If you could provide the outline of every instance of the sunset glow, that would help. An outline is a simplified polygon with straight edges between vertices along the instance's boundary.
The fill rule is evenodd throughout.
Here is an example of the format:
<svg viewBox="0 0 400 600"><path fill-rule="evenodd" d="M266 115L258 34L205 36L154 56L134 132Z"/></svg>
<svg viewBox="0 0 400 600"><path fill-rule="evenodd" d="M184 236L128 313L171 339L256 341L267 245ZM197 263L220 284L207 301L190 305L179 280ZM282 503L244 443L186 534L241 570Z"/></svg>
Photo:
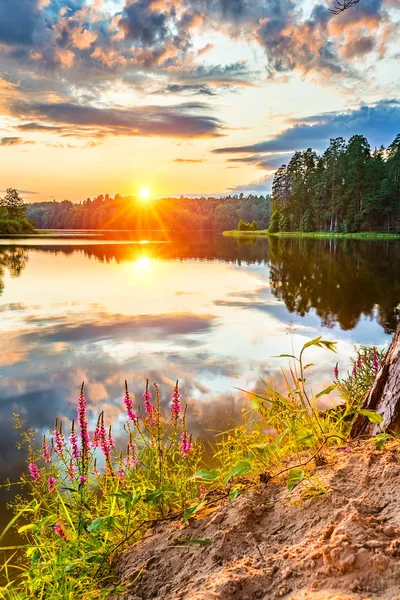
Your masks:
<svg viewBox="0 0 400 600"><path fill-rule="evenodd" d="M400 121L398 59L400 49L398 33L399 12L394 3L360 1L352 10L336 16L329 13L330 0L293 2L264 0L196 2L192 0L153 2L129 0L27 1L16 27L14 11L3 9L0 38L0 190L15 186L28 202L60 200L82 201L100 194L131 194L134 189L144 201L151 197L259 192L269 192L274 171L296 151L310 147L323 152L332 137L363 133L374 147L391 144ZM151 191L140 182L151 180Z"/></svg>

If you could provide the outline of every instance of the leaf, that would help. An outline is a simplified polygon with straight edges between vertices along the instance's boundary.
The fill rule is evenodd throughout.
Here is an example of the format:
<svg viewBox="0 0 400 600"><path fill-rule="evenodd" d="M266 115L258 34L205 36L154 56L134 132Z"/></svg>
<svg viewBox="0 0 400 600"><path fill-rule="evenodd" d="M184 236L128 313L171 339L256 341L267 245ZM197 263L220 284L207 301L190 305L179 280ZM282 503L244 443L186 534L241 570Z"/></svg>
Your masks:
<svg viewBox="0 0 400 600"><path fill-rule="evenodd" d="M238 487L231 489L229 495L230 502L233 503L240 494L242 492L242 488Z"/></svg>
<svg viewBox="0 0 400 600"><path fill-rule="evenodd" d="M207 501L203 500L199 502L190 506L186 509L184 511L183 517L185 524L189 519L190 517L200 510L206 506L206 502Z"/></svg>
<svg viewBox="0 0 400 600"><path fill-rule="evenodd" d="M149 491L144 498L144 502L154 502L167 493L171 493L176 492L176 488L171 486L164 486L154 491Z"/></svg>
<svg viewBox="0 0 400 600"><path fill-rule="evenodd" d="M273 357L278 358L291 358L298 361L299 360L296 356L289 354L281 354Z"/></svg>
<svg viewBox="0 0 400 600"><path fill-rule="evenodd" d="M324 395L330 394L337 386L336 384L332 384L323 390L318 393L315 397L318 398Z"/></svg>
<svg viewBox="0 0 400 600"><path fill-rule="evenodd" d="M305 472L301 469L298 469L294 468L289 471L288 476L287 486L289 491L292 492L295 487L303 481L305 476Z"/></svg>
<svg viewBox="0 0 400 600"><path fill-rule="evenodd" d="M41 557L41 552L37 550L37 551L33 553L31 560L31 563L32 565L39 561Z"/></svg>
<svg viewBox="0 0 400 600"><path fill-rule="evenodd" d="M18 534L20 534L24 532L32 529L36 527L36 524L30 523L32 524L25 525L19 528L18 530Z"/></svg>
<svg viewBox="0 0 400 600"><path fill-rule="evenodd" d="M209 471L208 471L204 469L200 469L193 477L193 479L201 479L209 482L214 481L219 477L220 473L218 469L213 469Z"/></svg>
<svg viewBox="0 0 400 600"><path fill-rule="evenodd" d="M365 409L360 409L355 413L361 415L366 416L371 423L379 424L383 422L383 417L374 411L369 410Z"/></svg>
<svg viewBox="0 0 400 600"><path fill-rule="evenodd" d="M88 531L92 533L96 533L100 531L112 531L114 528L114 518L111 516L103 518L96 518L87 528Z"/></svg>
<svg viewBox="0 0 400 600"><path fill-rule="evenodd" d="M63 486L62 489L62 490L69 491L72 493L73 493L77 494L78 492L79 491L73 488Z"/></svg>
<svg viewBox="0 0 400 600"><path fill-rule="evenodd" d="M193 539L177 538L177 542L186 545L192 544L196 544L204 546L210 545L213 543L212 540L208 539Z"/></svg>
<svg viewBox="0 0 400 600"><path fill-rule="evenodd" d="M382 450L382 449L386 443L392 436L388 434L384 433L380 433L373 437L367 441L375 443L375 446L377 450Z"/></svg>
<svg viewBox="0 0 400 600"><path fill-rule="evenodd" d="M313 363L309 363L303 367L303 371L307 369L308 368L315 366L315 364Z"/></svg>
<svg viewBox="0 0 400 600"><path fill-rule="evenodd" d="M224 480L225 483L228 483L232 477L242 476L247 474L251 472L252 470L251 465L250 463L246 461L247 462L242 462L238 463L232 467L231 468L228 472Z"/></svg>
<svg viewBox="0 0 400 600"><path fill-rule="evenodd" d="M320 339L321 341L322 336L320 336L316 338L307 342L303 345L302 351L303 351L307 348L313 345L319 345Z"/></svg>

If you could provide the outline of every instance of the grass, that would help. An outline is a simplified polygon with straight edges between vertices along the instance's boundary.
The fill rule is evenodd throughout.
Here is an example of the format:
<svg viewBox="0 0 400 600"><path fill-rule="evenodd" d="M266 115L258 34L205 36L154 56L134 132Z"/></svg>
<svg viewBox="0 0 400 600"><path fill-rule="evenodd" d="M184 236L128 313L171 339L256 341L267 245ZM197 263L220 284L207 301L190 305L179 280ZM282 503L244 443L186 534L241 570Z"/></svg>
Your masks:
<svg viewBox="0 0 400 600"><path fill-rule="evenodd" d="M262 393L246 392L251 405L242 411L241 422L229 431L216 434L212 469L206 461L207 450L200 440L193 440L186 426L186 407L182 406L178 383L173 390L168 414L162 413L158 386L154 383L153 398L147 381L140 406L131 398L126 383L123 401L126 413L124 450L115 447L111 428L106 424L104 413L100 413L94 432L89 433L83 384L77 402L77 422L72 422L66 438L64 424L57 419L52 434L44 437L39 448L35 447L36 432L27 430L16 414L16 426L21 432L21 446L27 448L28 467L20 482L30 492L18 498L14 506L15 516L0 536L0 546L10 528L17 528L22 542L14 547L0 547L6 557L0 571L5 582L0 593L6 600L106 598L122 589L117 582L113 569L113 558L128 545L136 542L153 523L177 519L187 520L210 504L227 497L232 502L250 485L261 479L265 482L285 478L289 493L298 486L303 486L303 495L308 498L322 495L327 491L313 474L313 465L323 463L325 450L330 446L342 444L366 390L370 387L383 356L377 349L360 348L354 360L352 373L341 379L336 366L333 384L314 395L307 386L308 371L314 366L304 360L310 347L335 353L335 343L319 337L306 343L297 357L293 354L280 356L291 361L289 371L284 374L286 390L280 393L265 382ZM339 390L344 402L340 409L323 412L318 408L319 399L328 395L335 389ZM383 445L387 439L381 438L375 442Z"/></svg>
<svg viewBox="0 0 400 600"><path fill-rule="evenodd" d="M267 230L251 231L246 231L231 230L222 232L225 237L268 237L272 236L277 237L302 238L337 238L363 240L373 240L396 239L400 239L400 234L373 232L344 233L326 232L283 232L271 233Z"/></svg>

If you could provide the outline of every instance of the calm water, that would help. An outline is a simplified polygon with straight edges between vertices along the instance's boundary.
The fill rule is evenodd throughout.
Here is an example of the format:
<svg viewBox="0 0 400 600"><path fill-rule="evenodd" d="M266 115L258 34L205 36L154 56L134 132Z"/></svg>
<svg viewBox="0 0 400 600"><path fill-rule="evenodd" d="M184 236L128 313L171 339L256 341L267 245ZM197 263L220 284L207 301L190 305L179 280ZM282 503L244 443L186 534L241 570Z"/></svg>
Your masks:
<svg viewBox="0 0 400 600"><path fill-rule="evenodd" d="M397 323L400 298L400 245L398 241L379 242L327 240L264 239L240 241L216 235L189 234L184 239L152 232L130 240L111 240L90 236L85 239L0 240L0 302L1 328L0 381L0 479L17 477L26 457L15 449L17 434L12 427L12 412L16 412L42 433L52 426L55 416L72 418L81 380L86 382L88 402L93 420L103 408L108 419L122 419L121 402L125 377L136 395L142 392L145 377L162 385L164 403L168 401L174 379L180 379L183 396L191 403L191 428L198 433L212 427L221 429L240 413L243 394L234 388L253 389L260 386L260 379L275 377L284 362L273 357L291 350L286 328L291 320L296 327L295 344L299 349L304 342L320 334L338 341L339 365L345 371L354 344L388 345ZM330 383L336 356L321 351L309 357L320 364L313 378L316 386Z"/></svg>

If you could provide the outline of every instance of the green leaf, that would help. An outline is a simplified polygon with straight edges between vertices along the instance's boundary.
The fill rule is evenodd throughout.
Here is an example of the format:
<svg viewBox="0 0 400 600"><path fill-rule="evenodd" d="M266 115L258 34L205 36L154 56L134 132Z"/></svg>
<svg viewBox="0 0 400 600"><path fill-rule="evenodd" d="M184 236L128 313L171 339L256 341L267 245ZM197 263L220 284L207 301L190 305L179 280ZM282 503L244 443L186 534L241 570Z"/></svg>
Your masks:
<svg viewBox="0 0 400 600"><path fill-rule="evenodd" d="M37 550L32 554L31 563L32 565L36 563L40 560L41 556L41 552Z"/></svg>
<svg viewBox="0 0 400 600"><path fill-rule="evenodd" d="M315 397L318 398L324 395L330 394L337 386L337 384L332 384L317 394L316 395Z"/></svg>
<svg viewBox="0 0 400 600"><path fill-rule="evenodd" d="M383 417L374 411L369 410L365 409L360 409L355 413L361 415L366 416L371 423L379 424L383 422Z"/></svg>
<svg viewBox="0 0 400 600"><path fill-rule="evenodd" d="M114 518L111 516L107 516L109 517L95 519L87 528L88 532L95 533L102 531L112 531L114 528Z"/></svg>
<svg viewBox="0 0 400 600"><path fill-rule="evenodd" d="M295 487L303 481L305 476L305 472L301 469L298 469L294 468L289 471L288 476L287 486L289 491L292 492Z"/></svg>
<svg viewBox="0 0 400 600"><path fill-rule="evenodd" d="M190 506L184 510L183 519L185 523L189 520L190 517L200 510L206 506L206 502L207 501L203 500L199 502Z"/></svg>
<svg viewBox="0 0 400 600"><path fill-rule="evenodd" d="M303 371L307 369L308 368L315 366L315 364L313 363L309 363L303 367Z"/></svg>
<svg viewBox="0 0 400 600"><path fill-rule="evenodd" d="M241 487L231 488L229 495L230 502L233 503L240 494L242 492L242 488Z"/></svg>
<svg viewBox="0 0 400 600"><path fill-rule="evenodd" d="M299 360L296 356L289 354L281 354L273 357L280 358L291 358L298 361Z"/></svg>
<svg viewBox="0 0 400 600"><path fill-rule="evenodd" d="M154 491L149 491L144 498L144 502L154 502L156 501L165 494L168 493L173 493L177 491L175 487L169 486L164 486Z"/></svg>
<svg viewBox="0 0 400 600"><path fill-rule="evenodd" d="M388 440L392 438L392 436L388 434L384 433L380 433L373 437L367 441L375 443L375 446L377 450L382 450L382 449Z"/></svg>
<svg viewBox="0 0 400 600"><path fill-rule="evenodd" d="M32 524L25 525L19 528L18 530L18 534L20 534L32 529L36 527L36 524L30 523Z"/></svg>
<svg viewBox="0 0 400 600"><path fill-rule="evenodd" d="M303 345L302 351L303 351L307 348L313 345L319 345L320 339L321 341L322 336L320 336L316 338L307 342Z"/></svg>
<svg viewBox="0 0 400 600"><path fill-rule="evenodd" d="M216 480L219 476L221 472L217 469L213 469L209 471L205 470L206 469L201 469L194 475L192 479L200 479L211 482Z"/></svg>
<svg viewBox="0 0 400 600"><path fill-rule="evenodd" d="M242 462L238 463L232 467L231 468L228 472L224 480L225 483L228 483L232 477L243 476L251 472L252 468L250 463L246 461L247 462Z"/></svg>

